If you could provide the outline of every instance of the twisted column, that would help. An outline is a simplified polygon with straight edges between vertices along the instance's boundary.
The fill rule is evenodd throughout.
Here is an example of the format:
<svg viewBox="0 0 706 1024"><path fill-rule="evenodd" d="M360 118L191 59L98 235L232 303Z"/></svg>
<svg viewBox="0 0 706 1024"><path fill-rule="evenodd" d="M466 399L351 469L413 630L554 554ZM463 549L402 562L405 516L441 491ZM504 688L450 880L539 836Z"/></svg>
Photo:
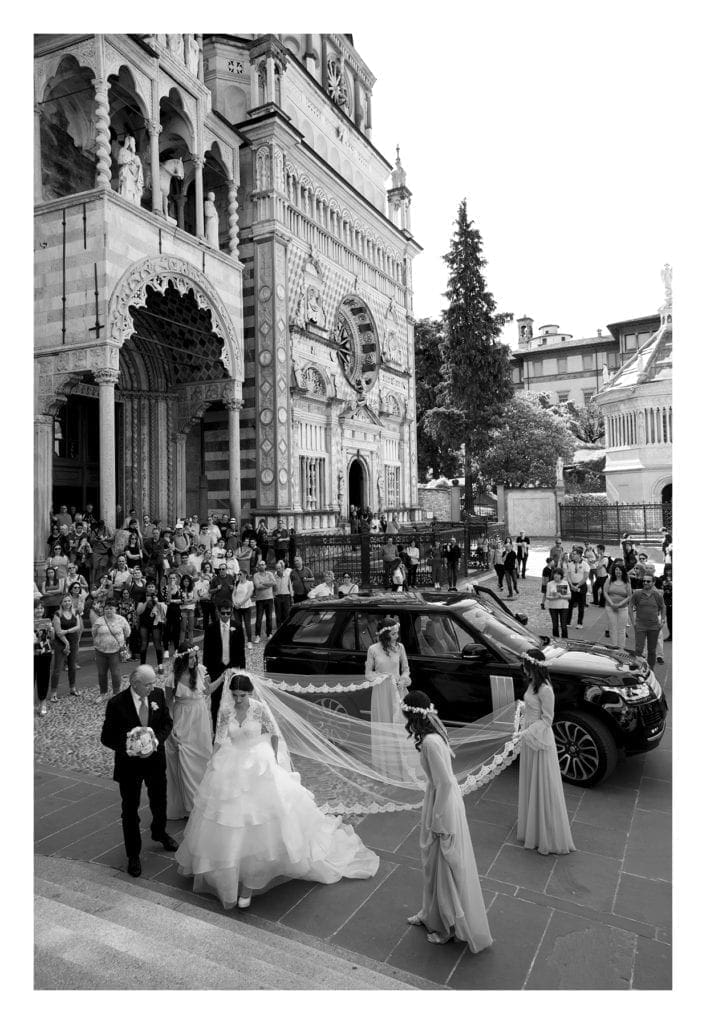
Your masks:
<svg viewBox="0 0 706 1024"><path fill-rule="evenodd" d="M114 391L119 375L118 370L107 368L96 370L94 376L99 388L99 454L100 476L100 516L111 529L115 527L116 495L115 462L115 406Z"/></svg>
<svg viewBox="0 0 706 1024"><path fill-rule="evenodd" d="M111 188L111 158L110 135L110 118L107 83L104 79L94 78L95 88L96 116L96 188Z"/></svg>
<svg viewBox="0 0 706 1024"><path fill-rule="evenodd" d="M205 161L204 157L195 153L190 154L195 167L195 209L196 235L200 240L205 237L204 227L203 188L203 169Z"/></svg>
<svg viewBox="0 0 706 1024"><path fill-rule="evenodd" d="M229 250L232 255L237 256L238 240L238 214L237 187L233 179L228 179L228 212L229 234Z"/></svg>
<svg viewBox="0 0 706 1024"><path fill-rule="evenodd" d="M152 183L152 212L159 214L163 214L163 205L160 187L159 136L162 130L161 124L157 121L149 120L146 125L150 141L150 167Z"/></svg>

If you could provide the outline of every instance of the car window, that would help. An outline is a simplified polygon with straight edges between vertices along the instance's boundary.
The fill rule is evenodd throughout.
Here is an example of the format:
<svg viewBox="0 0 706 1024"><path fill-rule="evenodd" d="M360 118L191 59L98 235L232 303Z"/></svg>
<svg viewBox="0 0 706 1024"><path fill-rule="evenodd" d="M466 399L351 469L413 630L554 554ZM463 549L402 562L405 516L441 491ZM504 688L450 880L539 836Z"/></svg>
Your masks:
<svg viewBox="0 0 706 1024"><path fill-rule="evenodd" d="M338 646L345 650L356 651L355 618L350 613L342 631Z"/></svg>
<svg viewBox="0 0 706 1024"><path fill-rule="evenodd" d="M417 643L417 648L420 654L428 656L441 655L445 657L452 656L460 657L463 647L472 640L471 636L450 616L442 614L427 614L421 613L414 616L414 631Z"/></svg>
<svg viewBox="0 0 706 1024"><path fill-rule="evenodd" d="M487 640L492 648L501 652L505 655L516 658L532 647L541 646L540 642L530 633L498 607L497 612L490 605L474 603L472 607L463 612L463 618L482 639Z"/></svg>
<svg viewBox="0 0 706 1024"><path fill-rule="evenodd" d="M380 613L362 611L356 613L358 629L358 649L362 651L366 652L371 645L377 641L377 633L379 622L383 617Z"/></svg>
<svg viewBox="0 0 706 1024"><path fill-rule="evenodd" d="M290 642L298 644L315 645L325 645L329 640L336 618L336 610L312 610L298 613L290 635Z"/></svg>

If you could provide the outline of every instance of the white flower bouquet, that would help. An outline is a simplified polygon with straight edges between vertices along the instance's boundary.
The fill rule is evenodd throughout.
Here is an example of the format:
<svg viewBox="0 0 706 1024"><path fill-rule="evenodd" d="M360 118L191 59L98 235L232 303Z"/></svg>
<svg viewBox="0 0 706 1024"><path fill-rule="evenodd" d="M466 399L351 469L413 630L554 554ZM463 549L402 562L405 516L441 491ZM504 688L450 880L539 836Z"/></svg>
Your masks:
<svg viewBox="0 0 706 1024"><path fill-rule="evenodd" d="M128 732L127 737L126 746L127 754L132 757L150 755L156 751L159 743L152 729L146 726L137 726Z"/></svg>

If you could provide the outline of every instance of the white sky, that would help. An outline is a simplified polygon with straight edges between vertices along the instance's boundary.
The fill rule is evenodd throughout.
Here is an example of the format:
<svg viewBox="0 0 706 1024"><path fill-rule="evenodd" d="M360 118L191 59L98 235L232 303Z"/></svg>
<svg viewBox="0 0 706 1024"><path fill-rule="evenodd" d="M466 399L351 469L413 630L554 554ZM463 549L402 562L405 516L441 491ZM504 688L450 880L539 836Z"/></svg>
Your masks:
<svg viewBox="0 0 706 1024"><path fill-rule="evenodd" d="M451 16L448 4L435 4L435 21L403 19L393 38L366 21L354 35L355 46L378 79L373 92L373 141L392 161L397 141L412 194L412 230L425 251L415 262L415 315L436 317L444 306L447 269L441 258L448 248L458 204L463 197L484 241L487 281L500 310L533 317L537 326L550 322L577 336L591 335L614 320L655 312L662 300L661 266L674 260L672 211L668 186L672 153L666 137L672 103L665 59L675 41L677 22L665 19L665 6L591 3L578 17L568 3L537 2L524 4L470 3L463 14ZM518 327L508 325L504 339L514 344Z"/></svg>

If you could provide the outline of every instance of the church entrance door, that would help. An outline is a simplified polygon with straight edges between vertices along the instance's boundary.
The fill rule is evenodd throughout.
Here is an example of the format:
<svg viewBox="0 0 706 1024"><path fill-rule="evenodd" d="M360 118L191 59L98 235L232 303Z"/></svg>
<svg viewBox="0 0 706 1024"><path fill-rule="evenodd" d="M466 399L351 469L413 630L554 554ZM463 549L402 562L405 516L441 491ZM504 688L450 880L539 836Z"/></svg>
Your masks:
<svg viewBox="0 0 706 1024"><path fill-rule="evenodd" d="M349 479L348 483L349 505L354 505L360 509L364 509L367 503L365 497L365 474L363 466L360 460L356 458L352 462L349 469Z"/></svg>

